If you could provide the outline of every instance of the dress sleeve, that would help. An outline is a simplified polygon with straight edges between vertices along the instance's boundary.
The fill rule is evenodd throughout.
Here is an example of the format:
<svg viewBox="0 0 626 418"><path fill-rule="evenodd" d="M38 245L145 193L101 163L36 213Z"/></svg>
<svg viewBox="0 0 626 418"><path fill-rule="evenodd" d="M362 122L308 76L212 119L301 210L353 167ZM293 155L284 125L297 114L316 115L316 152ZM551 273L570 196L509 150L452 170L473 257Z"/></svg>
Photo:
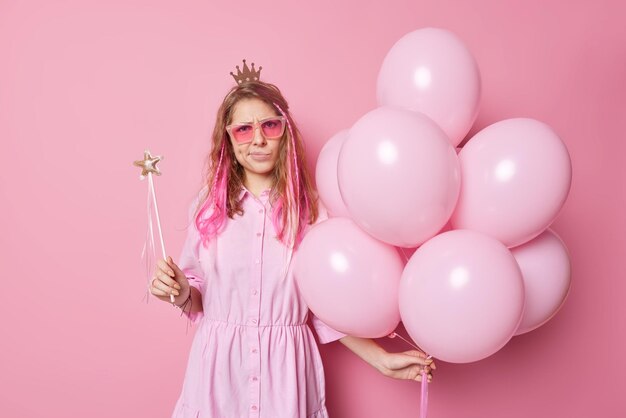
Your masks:
<svg viewBox="0 0 626 418"><path fill-rule="evenodd" d="M319 319L311 310L310 310L312 323L318 336L319 342L322 344L326 344L340 339L348 335L343 333L342 333L332 328Z"/></svg>
<svg viewBox="0 0 626 418"><path fill-rule="evenodd" d="M204 297L206 286L203 270L199 262L199 247L201 243L200 235L193 218L198 199L194 199L189 209L188 216L188 232L177 264L188 279L190 286L194 287L199 290L200 294ZM194 324L200 321L203 316L203 312L189 312L187 308L184 313Z"/></svg>

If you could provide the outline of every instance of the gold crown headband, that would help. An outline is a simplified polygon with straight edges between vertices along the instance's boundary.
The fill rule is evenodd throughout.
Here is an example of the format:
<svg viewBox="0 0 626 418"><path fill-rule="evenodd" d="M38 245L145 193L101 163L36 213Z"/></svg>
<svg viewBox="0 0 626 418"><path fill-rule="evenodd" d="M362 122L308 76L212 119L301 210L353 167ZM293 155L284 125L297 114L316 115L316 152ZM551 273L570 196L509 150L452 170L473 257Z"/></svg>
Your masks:
<svg viewBox="0 0 626 418"><path fill-rule="evenodd" d="M243 59L243 71L241 71L238 65L236 66L237 72L237 76L233 72L229 72L233 77L237 83L239 85L247 81L259 81L262 68L260 65L259 70L255 72L254 63L251 64L253 70L250 70L246 63L246 59Z"/></svg>

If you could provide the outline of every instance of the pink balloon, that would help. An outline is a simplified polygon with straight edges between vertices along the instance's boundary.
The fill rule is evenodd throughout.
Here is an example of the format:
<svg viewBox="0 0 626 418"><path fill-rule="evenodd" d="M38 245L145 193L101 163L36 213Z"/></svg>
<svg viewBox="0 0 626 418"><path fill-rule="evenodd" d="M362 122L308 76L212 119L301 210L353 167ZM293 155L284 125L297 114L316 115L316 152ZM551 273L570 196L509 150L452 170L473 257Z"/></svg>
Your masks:
<svg viewBox="0 0 626 418"><path fill-rule="evenodd" d="M331 218L312 227L301 243L295 259L294 274L301 294L315 315L330 326L346 334L360 337L373 338L383 337L394 331L400 320L398 308L398 286L403 267L400 257L394 248L376 240L364 232L349 218Z"/></svg>
<svg viewBox="0 0 626 418"><path fill-rule="evenodd" d="M381 107L368 112L353 125L341 149L338 164L338 178L341 195L352 219L363 229L377 239L390 244L403 247L415 247L433 236L445 225L454 209L460 188L460 169L457 154L444 133L432 120L420 113L392 107Z"/></svg>
<svg viewBox="0 0 626 418"><path fill-rule="evenodd" d="M435 28L425 28L408 33L395 43L383 61L377 80L377 97L379 106L391 105L398 106L424 113L437 123L446 132L452 145L458 145L469 131L477 116L480 99L481 82L479 70L475 60L461 40L454 34L446 30Z"/></svg>
<svg viewBox="0 0 626 418"><path fill-rule="evenodd" d="M510 249L521 269L525 286L526 304L522 321L515 334L519 335L533 330L544 324L556 314L565 301L570 289L571 267L569 253L563 241L554 231L549 228L536 238L520 246Z"/></svg>
<svg viewBox="0 0 626 418"><path fill-rule="evenodd" d="M477 361L494 354L508 342L518 327L524 310L524 285L520 269L510 251L500 242L486 235L470 230L452 230L436 236L422 245L411 258L404 270L400 284L399 306L402 320L407 331L418 345L428 353L442 360L455 363L465 363Z"/></svg>
<svg viewBox="0 0 626 418"><path fill-rule="evenodd" d="M467 142L459 154L463 181L457 206L450 220L455 229L470 229L485 233L499 240L508 247L514 247L530 240L545 230L554 220L560 211L568 195L571 183L571 162L566 146L549 126L536 120L525 118L515 118L498 122L483 129Z"/></svg>
<svg viewBox="0 0 626 418"><path fill-rule="evenodd" d="M331 215L337 217L349 217L349 213L341 197L338 184L337 175L337 165L340 149L348 135L349 130L346 129L339 132L329 139L320 152L316 166L316 184L320 197Z"/></svg>

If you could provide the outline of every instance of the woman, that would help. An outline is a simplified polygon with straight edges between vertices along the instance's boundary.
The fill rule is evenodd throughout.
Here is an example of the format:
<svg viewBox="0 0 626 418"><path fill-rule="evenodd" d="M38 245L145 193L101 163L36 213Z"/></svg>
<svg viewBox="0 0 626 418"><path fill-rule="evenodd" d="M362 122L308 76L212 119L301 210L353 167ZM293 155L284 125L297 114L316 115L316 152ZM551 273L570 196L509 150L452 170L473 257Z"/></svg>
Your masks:
<svg viewBox="0 0 626 418"><path fill-rule="evenodd" d="M173 417L239 417L243 416L286 417L327 417L323 366L316 342L307 323L309 308L298 292L292 271L298 245L311 226L328 218L312 186L306 167L301 136L289 112L289 106L277 87L259 80L260 71L249 70L244 59L244 71L233 76L238 84L231 89L218 110L209 158L206 185L189 212L194 224L189 230L178 265L170 258L158 262L150 293L167 302L171 293L175 296L174 302L192 322L199 324L191 349L182 391L173 413ZM382 373L394 378L419 380L423 366L429 373L435 366L423 353L413 350L402 353L388 353L372 340L348 336L331 328L312 315L312 322L321 344L338 340Z"/></svg>

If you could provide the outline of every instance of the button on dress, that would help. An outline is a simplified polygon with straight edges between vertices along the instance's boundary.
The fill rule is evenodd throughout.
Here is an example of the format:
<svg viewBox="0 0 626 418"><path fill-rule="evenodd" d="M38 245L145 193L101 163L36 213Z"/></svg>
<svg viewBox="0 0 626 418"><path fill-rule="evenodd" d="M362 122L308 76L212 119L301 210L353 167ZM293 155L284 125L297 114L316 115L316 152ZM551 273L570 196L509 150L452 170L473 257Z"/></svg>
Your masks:
<svg viewBox="0 0 626 418"><path fill-rule="evenodd" d="M208 247L203 246L194 221L190 223L188 233L178 264L189 280L203 295L203 312L185 314L197 327L190 351L182 389L173 413L172 418L228 418L251 417L274 418L326 418L328 414L325 404L325 384L322 360L312 332L307 323L309 308L299 292L293 274L293 268L298 252L294 252L287 270L288 248L278 240L271 218L269 190L265 190L258 198L244 187L239 195L245 214L226 219L226 225L218 237L209 241ZM311 313L311 319L320 343L328 343L347 335L332 329ZM327 218L326 211L320 202L318 223ZM190 207L190 216L195 208L195 201Z"/></svg>

